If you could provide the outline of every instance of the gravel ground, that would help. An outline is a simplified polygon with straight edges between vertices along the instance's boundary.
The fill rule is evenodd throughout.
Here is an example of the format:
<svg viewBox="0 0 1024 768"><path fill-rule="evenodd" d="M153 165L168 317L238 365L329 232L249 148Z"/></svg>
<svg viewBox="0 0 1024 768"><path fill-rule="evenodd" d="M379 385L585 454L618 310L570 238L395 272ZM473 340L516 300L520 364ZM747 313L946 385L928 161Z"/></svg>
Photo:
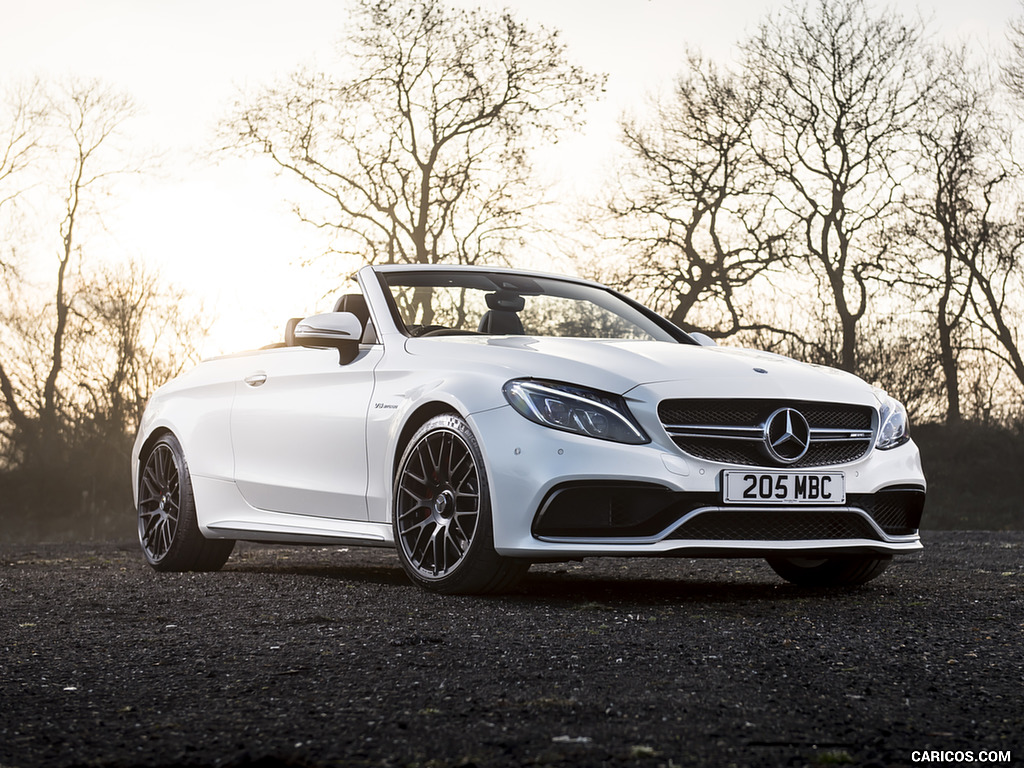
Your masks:
<svg viewBox="0 0 1024 768"><path fill-rule="evenodd" d="M1024 532L925 533L925 552L899 558L883 577L862 588L828 594L785 585L760 561L596 559L579 564L536 566L517 593L491 598L437 597L410 586L391 551L329 548L276 548L240 545L222 572L160 575L148 569L133 544L0 545L0 766L407 766L718 766L921 765L914 752L938 750L981 761L983 752L1002 766L1024 762Z"/></svg>

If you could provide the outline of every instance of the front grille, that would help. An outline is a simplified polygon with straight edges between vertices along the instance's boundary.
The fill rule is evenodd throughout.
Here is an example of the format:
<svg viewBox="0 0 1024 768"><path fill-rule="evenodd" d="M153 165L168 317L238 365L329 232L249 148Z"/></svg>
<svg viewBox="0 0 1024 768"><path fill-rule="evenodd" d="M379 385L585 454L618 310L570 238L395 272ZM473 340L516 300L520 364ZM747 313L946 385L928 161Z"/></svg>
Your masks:
<svg viewBox="0 0 1024 768"><path fill-rule="evenodd" d="M880 540L877 532L862 516L854 512L840 511L833 512L786 510L771 511L759 510L711 510L695 516L675 530L668 538L677 540L778 541L856 539Z"/></svg>
<svg viewBox="0 0 1024 768"><path fill-rule="evenodd" d="M853 462L867 454L873 442L873 409L867 406L799 401L749 400L673 399L659 403L659 418L671 438L682 451L694 457L719 463L753 466L790 466L795 468L826 466ZM802 414L810 430L808 450L799 460L789 463L776 460L767 450L764 437L766 421L780 408L792 408Z"/></svg>
<svg viewBox="0 0 1024 768"><path fill-rule="evenodd" d="M736 464L754 466L775 464L766 456L760 439L743 442L712 438L674 438L674 442L687 453L698 458L719 463ZM830 443L811 444L806 455L792 466L799 468L825 466L856 461L866 453L865 441L850 441L842 444Z"/></svg>

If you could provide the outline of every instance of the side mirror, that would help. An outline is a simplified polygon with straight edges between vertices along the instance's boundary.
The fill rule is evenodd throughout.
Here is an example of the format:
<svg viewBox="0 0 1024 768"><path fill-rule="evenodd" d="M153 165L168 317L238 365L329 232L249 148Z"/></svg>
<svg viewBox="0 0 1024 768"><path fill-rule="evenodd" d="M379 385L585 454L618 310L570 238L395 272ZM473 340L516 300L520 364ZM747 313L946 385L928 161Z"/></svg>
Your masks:
<svg viewBox="0 0 1024 768"><path fill-rule="evenodd" d="M710 347L714 347L718 345L712 338L701 332L692 332L689 335L701 346Z"/></svg>
<svg viewBox="0 0 1024 768"><path fill-rule="evenodd" d="M315 315L301 320L296 324L293 334L296 344L306 347L321 348L325 347L338 349L340 356L340 361L343 365L356 357L363 330L361 322L354 314L346 312L333 312Z"/></svg>

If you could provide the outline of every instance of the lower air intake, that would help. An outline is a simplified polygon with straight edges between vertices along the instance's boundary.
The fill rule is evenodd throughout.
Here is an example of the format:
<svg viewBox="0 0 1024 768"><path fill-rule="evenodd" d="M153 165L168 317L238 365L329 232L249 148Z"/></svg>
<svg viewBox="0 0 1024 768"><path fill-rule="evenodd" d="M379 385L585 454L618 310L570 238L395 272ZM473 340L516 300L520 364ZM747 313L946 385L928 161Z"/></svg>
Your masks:
<svg viewBox="0 0 1024 768"><path fill-rule="evenodd" d="M880 540L878 533L861 515L853 512L780 511L710 510L694 517L676 529L668 538L679 540L785 541L829 539L863 539Z"/></svg>

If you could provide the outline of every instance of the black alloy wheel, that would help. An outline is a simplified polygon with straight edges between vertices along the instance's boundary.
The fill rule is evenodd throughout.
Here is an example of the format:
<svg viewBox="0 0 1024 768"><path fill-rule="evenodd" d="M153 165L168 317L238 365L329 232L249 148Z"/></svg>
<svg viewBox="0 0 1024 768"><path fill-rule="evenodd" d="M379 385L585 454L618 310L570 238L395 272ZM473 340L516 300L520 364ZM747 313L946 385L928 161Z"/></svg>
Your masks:
<svg viewBox="0 0 1024 768"><path fill-rule="evenodd" d="M508 590L529 568L529 562L499 556L494 550L489 489L479 445L468 424L456 414L443 414L432 418L419 428L405 449L395 480L393 525L396 543L403 568L414 582L430 590L445 593L482 593Z"/></svg>
<svg viewBox="0 0 1024 768"><path fill-rule="evenodd" d="M171 433L161 436L144 457L140 465L138 503L138 527L139 541L146 559L157 571L212 571L220 569L228 558L234 546L234 541L205 539L198 527L194 498L187 464L180 443Z"/></svg>

